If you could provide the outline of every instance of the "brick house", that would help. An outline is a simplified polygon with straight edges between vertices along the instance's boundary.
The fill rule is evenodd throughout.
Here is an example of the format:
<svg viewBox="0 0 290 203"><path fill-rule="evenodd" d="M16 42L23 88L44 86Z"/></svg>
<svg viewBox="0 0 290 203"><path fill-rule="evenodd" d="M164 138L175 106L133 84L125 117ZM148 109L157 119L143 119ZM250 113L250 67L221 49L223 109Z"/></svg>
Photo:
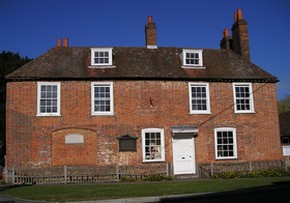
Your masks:
<svg viewBox="0 0 290 203"><path fill-rule="evenodd" d="M158 47L156 37L156 25L150 16L145 26L146 47L70 47L67 39L58 39L58 45L26 65L6 76L7 82L7 168L18 167L38 167L72 165L94 165L98 166L117 165L152 165L165 162L172 163L174 174L196 174L198 164L211 163L282 160L282 150L280 140L276 93L277 78L250 62L247 22L243 19L241 10L237 10L232 28L232 37L225 28L220 45L221 49L207 49L164 47Z"/></svg>

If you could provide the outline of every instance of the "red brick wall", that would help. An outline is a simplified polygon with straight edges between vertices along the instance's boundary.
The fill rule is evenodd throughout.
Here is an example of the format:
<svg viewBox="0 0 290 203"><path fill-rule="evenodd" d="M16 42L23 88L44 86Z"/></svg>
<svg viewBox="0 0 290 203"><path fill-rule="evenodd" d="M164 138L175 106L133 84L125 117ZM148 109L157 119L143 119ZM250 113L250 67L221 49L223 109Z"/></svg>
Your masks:
<svg viewBox="0 0 290 203"><path fill-rule="evenodd" d="M170 127L181 125L198 125L199 135L195 138L196 162L201 163L215 161L214 144L214 127L236 127L237 137L238 161L273 160L282 158L282 150L280 142L275 83L253 83L255 114L234 114L232 83L210 83L209 87L210 91L211 114L201 115L189 115L189 103L188 82L168 81L113 81L114 91L114 116L91 116L91 83L87 81L66 81L61 83L61 117L45 117L37 116L37 82L8 82L7 87L7 162L8 167L14 166L63 165L114 165L118 163L121 165L142 164L142 155L141 132L142 128L163 128L165 133L165 151L166 161L172 162L172 152ZM137 152L118 152L118 137L127 134L137 136ZM80 134L84 136L84 144L65 144L65 134Z"/></svg>

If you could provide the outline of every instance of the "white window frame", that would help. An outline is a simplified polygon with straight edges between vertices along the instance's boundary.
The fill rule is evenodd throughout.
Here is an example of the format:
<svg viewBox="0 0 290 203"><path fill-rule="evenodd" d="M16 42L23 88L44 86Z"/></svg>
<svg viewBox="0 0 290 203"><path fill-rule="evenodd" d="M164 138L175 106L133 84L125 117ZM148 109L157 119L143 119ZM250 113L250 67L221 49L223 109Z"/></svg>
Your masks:
<svg viewBox="0 0 290 203"><path fill-rule="evenodd" d="M37 82L37 116L61 116L60 112L61 108L61 83L59 82ZM51 113L45 113L41 112L40 106L41 94L41 86L52 85L57 86L57 112Z"/></svg>
<svg viewBox="0 0 290 203"><path fill-rule="evenodd" d="M253 96L252 83L233 83L233 88L234 104L234 112L237 113L255 113L254 108L254 101ZM250 101L249 100L250 109L248 110L238 110L237 107L237 99L240 99L236 97L236 87L239 86L248 87L249 89L249 97L245 97L245 99L249 99Z"/></svg>
<svg viewBox="0 0 290 203"><path fill-rule="evenodd" d="M195 83L191 82L188 84L189 94L189 104L190 114L211 114L210 103L210 99L209 84L207 83ZM192 107L192 88L190 87L205 87L206 89L206 102L207 110L193 110Z"/></svg>
<svg viewBox="0 0 290 203"><path fill-rule="evenodd" d="M164 129L158 128L145 128L147 129L142 129L142 152L143 162L158 162L165 161L165 152L164 135ZM145 138L145 134L147 133L160 133L161 149L161 158L159 159L155 159L149 160L151 159L146 159L146 152L145 145L146 147Z"/></svg>
<svg viewBox="0 0 290 203"><path fill-rule="evenodd" d="M215 159L219 160L230 159L236 159L238 158L237 153L237 145L236 130L235 128L227 127L224 127L220 128L215 128L214 131L215 148ZM220 132L229 132L229 131L233 133L233 150L234 154L233 156L223 157L219 156L218 152L218 148L217 133Z"/></svg>
<svg viewBox="0 0 290 203"><path fill-rule="evenodd" d="M91 82L91 114L92 116L105 115L114 115L114 99L113 94L113 82ZM109 86L110 88L110 111L95 111L94 108L94 87L97 86Z"/></svg>
<svg viewBox="0 0 290 203"><path fill-rule="evenodd" d="M190 68L203 69L206 67L203 67L203 53L202 55L203 50L201 49L183 49L181 55L182 63L182 65L183 63L182 68ZM199 63L197 64L190 64L186 63L186 58L187 60L186 55L188 53L192 54L190 53L198 54L199 56Z"/></svg>
<svg viewBox="0 0 290 203"><path fill-rule="evenodd" d="M112 65L112 49L114 48L109 47L111 48L91 48L91 65L94 67L115 67L113 66ZM108 63L95 63L95 52L108 52L109 56L109 60Z"/></svg>

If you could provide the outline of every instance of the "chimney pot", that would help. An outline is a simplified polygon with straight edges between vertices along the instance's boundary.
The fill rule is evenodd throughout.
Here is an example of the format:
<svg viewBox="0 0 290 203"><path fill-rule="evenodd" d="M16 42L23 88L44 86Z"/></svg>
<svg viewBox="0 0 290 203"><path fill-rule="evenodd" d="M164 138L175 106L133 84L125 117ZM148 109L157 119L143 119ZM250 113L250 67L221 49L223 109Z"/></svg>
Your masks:
<svg viewBox="0 0 290 203"><path fill-rule="evenodd" d="M62 47L62 39L60 37L58 40L58 44L57 45L58 47Z"/></svg>
<svg viewBox="0 0 290 203"><path fill-rule="evenodd" d="M240 8L238 9L237 10L234 14L234 20L235 22L243 20L242 11Z"/></svg>
<svg viewBox="0 0 290 203"><path fill-rule="evenodd" d="M148 16L148 23L152 23L152 16Z"/></svg>
<svg viewBox="0 0 290 203"><path fill-rule="evenodd" d="M228 28L225 28L223 32L223 36L224 38L228 38L229 36L229 32Z"/></svg>
<svg viewBox="0 0 290 203"><path fill-rule="evenodd" d="M64 38L64 47L68 47L69 46L68 39L69 38Z"/></svg>

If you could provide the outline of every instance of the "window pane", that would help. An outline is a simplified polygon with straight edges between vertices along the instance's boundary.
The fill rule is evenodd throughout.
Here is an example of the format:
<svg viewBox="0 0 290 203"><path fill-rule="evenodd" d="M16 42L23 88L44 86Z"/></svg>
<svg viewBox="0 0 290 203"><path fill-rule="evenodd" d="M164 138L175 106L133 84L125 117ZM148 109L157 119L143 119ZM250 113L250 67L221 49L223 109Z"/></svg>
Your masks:
<svg viewBox="0 0 290 203"><path fill-rule="evenodd" d="M251 100L250 89L249 85L243 85L245 86L240 85L236 85L235 88L235 92L236 100L235 102L236 110L241 111L246 111L251 110Z"/></svg>
<svg viewBox="0 0 290 203"><path fill-rule="evenodd" d="M191 102L192 106L191 107L193 111L206 111L207 109L207 90L206 86L191 86L191 97L192 101Z"/></svg>
<svg viewBox="0 0 290 203"><path fill-rule="evenodd" d="M40 113L57 113L58 111L58 90L57 85L41 85L40 88L40 102L39 100L40 108Z"/></svg>
<svg viewBox="0 0 290 203"><path fill-rule="evenodd" d="M145 150L146 154L145 155L145 159L148 160L161 159L162 154L161 141L161 134L158 132L152 132L148 133L145 133Z"/></svg>
<svg viewBox="0 0 290 203"><path fill-rule="evenodd" d="M109 53L108 51L96 51L94 57L94 63L97 64L108 64L109 62L109 56L110 58Z"/></svg>
<svg viewBox="0 0 290 203"><path fill-rule="evenodd" d="M94 96L95 112L110 112L111 110L111 101L110 94L111 86L99 85L95 85L94 88Z"/></svg>
<svg viewBox="0 0 290 203"><path fill-rule="evenodd" d="M233 135L234 137L233 131L220 131L216 132L216 137L217 153L218 157L234 157L234 142Z"/></svg>
<svg viewBox="0 0 290 203"><path fill-rule="evenodd" d="M199 53L186 53L185 56L185 63L191 65L199 65L200 61L199 59L200 57Z"/></svg>

